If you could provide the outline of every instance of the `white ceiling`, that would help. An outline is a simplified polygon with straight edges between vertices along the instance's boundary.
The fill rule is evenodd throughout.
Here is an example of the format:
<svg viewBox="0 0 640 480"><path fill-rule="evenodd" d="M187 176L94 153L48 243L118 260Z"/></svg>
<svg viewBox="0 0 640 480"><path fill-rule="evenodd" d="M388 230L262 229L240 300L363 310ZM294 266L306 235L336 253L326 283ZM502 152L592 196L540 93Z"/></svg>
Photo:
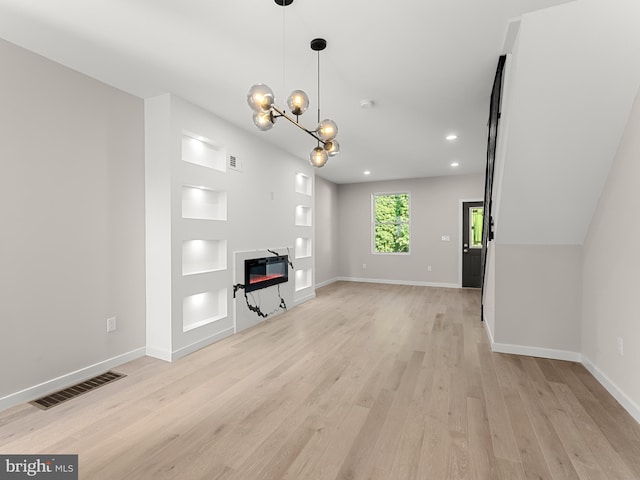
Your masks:
<svg viewBox="0 0 640 480"><path fill-rule="evenodd" d="M309 92L312 107L300 120L308 129L316 126L317 55L309 49L310 39L325 37L329 45L321 55L321 115L337 121L342 152L317 173L329 180L339 183L484 172L486 153L486 126L489 96L497 61L502 51L509 20L527 12L565 3L570 0L412 0L405 2L384 2L377 0L298 0L284 9L270 0L59 0L0 0L0 37L145 99L169 91L292 153L306 162L314 140L282 120L269 132L256 131L244 97L252 83L265 82L275 90L278 104L283 106L290 91L298 87ZM361 109L360 100L373 99L375 108ZM444 137L453 132L460 137L454 142L447 142ZM455 160L461 165L454 169L449 164ZM373 172L369 177L362 176L364 169Z"/></svg>

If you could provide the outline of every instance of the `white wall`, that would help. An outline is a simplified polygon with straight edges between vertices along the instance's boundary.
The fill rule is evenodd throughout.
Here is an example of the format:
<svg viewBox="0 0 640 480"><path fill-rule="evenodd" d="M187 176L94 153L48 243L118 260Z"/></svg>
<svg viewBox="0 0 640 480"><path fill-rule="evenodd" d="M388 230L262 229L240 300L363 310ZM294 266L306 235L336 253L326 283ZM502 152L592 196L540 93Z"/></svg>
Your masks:
<svg viewBox="0 0 640 480"><path fill-rule="evenodd" d="M640 181L640 99L637 95L611 170L589 229L584 248L583 270L584 274L582 309L583 313L582 346L586 364L616 395L618 399L640 422L640 384L638 373L640 369L640 310L638 303L640 288L640 262L638 258L638 240L640 236L640 224L638 220L637 195ZM617 352L617 338L623 341L623 356Z"/></svg>
<svg viewBox="0 0 640 480"><path fill-rule="evenodd" d="M503 166L504 181L500 195L498 243L511 244L581 245L584 241L585 235L607 175L640 81L640 63L633 60L640 57L640 31L637 27L640 16L640 3L635 0L618 0L611 2L596 0L581 0L526 14L522 18L507 81L508 110L502 120L499 135L506 135L501 141L504 155L508 160Z"/></svg>
<svg viewBox="0 0 640 480"><path fill-rule="evenodd" d="M497 320L493 327L494 350L498 351L572 360L580 360L580 334L582 282L582 248L578 246L518 245L498 245L492 250L495 255L495 316Z"/></svg>
<svg viewBox="0 0 640 480"><path fill-rule="evenodd" d="M88 376L144 352L145 333L144 274L144 136L143 104L141 100L10 44L0 39L0 160L2 167L0 177L0 340L0 408ZM106 334L106 318L117 316L118 331Z"/></svg>
<svg viewBox="0 0 640 480"><path fill-rule="evenodd" d="M460 260L461 200L482 199L484 188L483 175L467 175L338 185L338 235L339 241L338 252L340 277L355 280L392 282L448 286L459 286ZM409 191L411 224L410 255L372 254L371 196L375 193L389 193ZM441 239L442 235L449 235L450 241L445 243ZM428 265L432 265L432 272L427 270Z"/></svg>
<svg viewBox="0 0 640 480"><path fill-rule="evenodd" d="M336 280L339 274L338 259L339 246L338 239L338 218L339 214L338 201L338 186L331 182L316 175L314 196L315 214L315 286L322 286Z"/></svg>

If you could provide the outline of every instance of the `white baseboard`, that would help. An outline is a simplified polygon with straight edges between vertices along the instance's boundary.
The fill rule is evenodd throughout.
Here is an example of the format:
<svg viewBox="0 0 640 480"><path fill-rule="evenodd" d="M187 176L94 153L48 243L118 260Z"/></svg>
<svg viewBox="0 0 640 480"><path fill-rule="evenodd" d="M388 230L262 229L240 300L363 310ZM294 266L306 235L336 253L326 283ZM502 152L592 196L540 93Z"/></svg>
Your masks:
<svg viewBox="0 0 640 480"><path fill-rule="evenodd" d="M489 342L493 352L493 346L495 342L494 339L493 333L489 324L486 319L486 317L483 312L483 324L485 328Z"/></svg>
<svg viewBox="0 0 640 480"><path fill-rule="evenodd" d="M170 361L174 361L184 357L196 351L208 346L229 336L234 334L234 327L229 328L224 330L213 335L193 343L180 349L173 351Z"/></svg>
<svg viewBox="0 0 640 480"><path fill-rule="evenodd" d="M569 361L581 363L582 361L582 356L579 352L575 352L537 347L518 345L507 344L492 342L491 347L492 351L498 353L516 354L517 355L528 356L558 360Z"/></svg>
<svg viewBox="0 0 640 480"><path fill-rule="evenodd" d="M459 284L441 283L427 282L404 280L376 279L368 278L346 277L339 277L335 280L337 281L358 282L367 283L390 284L395 285L420 286L430 287L449 288L460 288Z"/></svg>
<svg viewBox="0 0 640 480"><path fill-rule="evenodd" d="M172 356L171 351L165 350L150 346L146 346L146 355L151 357L165 361L170 362L172 361Z"/></svg>
<svg viewBox="0 0 640 480"><path fill-rule="evenodd" d="M499 343L495 342L493 333L487 321L485 315L483 323L490 343L491 351L498 353L503 353L544 358L567 361L571 361L581 363L583 358L581 353L568 351L528 346L508 344Z"/></svg>
<svg viewBox="0 0 640 480"><path fill-rule="evenodd" d="M630 398L610 379L587 358L583 356L583 365L623 407L639 424L640 422L640 406Z"/></svg>
<svg viewBox="0 0 640 480"><path fill-rule="evenodd" d="M339 281L339 277L335 277L333 278L320 283L316 284L316 288L321 288L325 286L329 285L338 281Z"/></svg>
<svg viewBox="0 0 640 480"><path fill-rule="evenodd" d="M145 356L145 348L140 348L126 353L86 367L14 393L0 398L0 411L4 410L11 407L37 399L76 384L103 373L108 370L141 357Z"/></svg>
<svg viewBox="0 0 640 480"><path fill-rule="evenodd" d="M293 305L294 307L316 298L316 294L314 290L313 292L303 297L296 299L295 300Z"/></svg>

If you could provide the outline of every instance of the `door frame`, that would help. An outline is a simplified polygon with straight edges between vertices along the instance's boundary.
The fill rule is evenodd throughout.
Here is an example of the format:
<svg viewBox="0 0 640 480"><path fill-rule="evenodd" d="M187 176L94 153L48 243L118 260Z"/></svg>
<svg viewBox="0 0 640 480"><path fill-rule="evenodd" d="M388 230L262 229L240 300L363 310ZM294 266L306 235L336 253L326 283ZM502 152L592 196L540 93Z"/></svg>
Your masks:
<svg viewBox="0 0 640 480"><path fill-rule="evenodd" d="M462 288L462 279L463 271L462 273L463 266L462 262L463 230L463 217L464 203L469 202L484 202L484 198L465 198L463 199L459 199L458 218L458 247L457 245L458 253L458 288Z"/></svg>

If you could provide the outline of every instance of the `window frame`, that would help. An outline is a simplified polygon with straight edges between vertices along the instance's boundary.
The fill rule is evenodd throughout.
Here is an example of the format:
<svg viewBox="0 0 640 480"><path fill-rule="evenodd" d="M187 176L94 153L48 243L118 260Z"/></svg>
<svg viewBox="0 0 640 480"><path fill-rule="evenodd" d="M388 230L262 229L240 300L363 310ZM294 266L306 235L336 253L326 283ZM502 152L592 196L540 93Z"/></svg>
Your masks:
<svg viewBox="0 0 640 480"><path fill-rule="evenodd" d="M411 191L393 191L391 192L376 192L371 194L371 252L375 255L411 255L411 232L412 216L411 195ZM408 222L393 223L397 225L402 225L406 224L408 229L408 252L380 252L376 250L376 227L378 224L376 221L376 197L383 196L395 196L398 195L407 195L408 211ZM387 225L391 223L383 223Z"/></svg>

